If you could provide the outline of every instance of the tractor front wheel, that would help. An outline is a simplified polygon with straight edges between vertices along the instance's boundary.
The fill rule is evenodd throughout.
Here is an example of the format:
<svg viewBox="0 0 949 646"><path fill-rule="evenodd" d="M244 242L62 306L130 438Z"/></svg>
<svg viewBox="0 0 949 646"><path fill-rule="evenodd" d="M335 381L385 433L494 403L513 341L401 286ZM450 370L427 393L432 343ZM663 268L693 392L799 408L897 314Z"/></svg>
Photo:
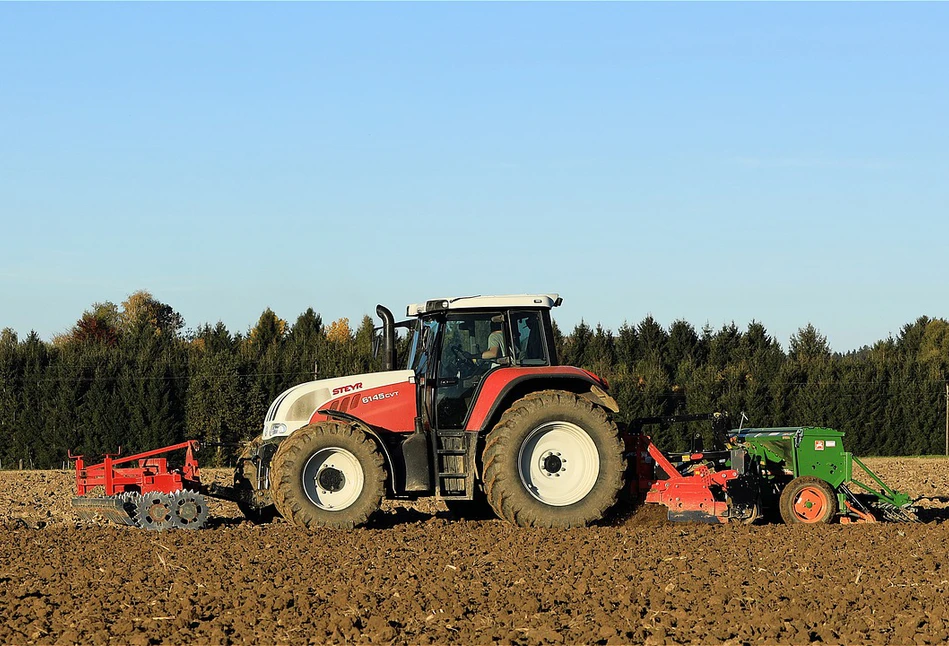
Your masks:
<svg viewBox="0 0 949 646"><path fill-rule="evenodd" d="M791 481L783 490L779 502L780 515L786 524L824 524L832 522L838 511L838 505L836 493L829 483L819 478L811 476L801 476Z"/></svg>
<svg viewBox="0 0 949 646"><path fill-rule="evenodd" d="M372 513L379 509L384 494L386 475L384 460L374 440L356 426L334 421L328 421L300 428L282 442L274 457L272 465L274 503L281 516L293 524L310 528L318 527L351 528L364 524Z"/></svg>
<svg viewBox="0 0 949 646"><path fill-rule="evenodd" d="M540 391L514 402L487 437L483 456L485 493L491 506L500 517L518 526L567 528L586 525L601 518L617 501L626 469L623 444L616 425L604 409L573 393L564 391Z"/></svg>

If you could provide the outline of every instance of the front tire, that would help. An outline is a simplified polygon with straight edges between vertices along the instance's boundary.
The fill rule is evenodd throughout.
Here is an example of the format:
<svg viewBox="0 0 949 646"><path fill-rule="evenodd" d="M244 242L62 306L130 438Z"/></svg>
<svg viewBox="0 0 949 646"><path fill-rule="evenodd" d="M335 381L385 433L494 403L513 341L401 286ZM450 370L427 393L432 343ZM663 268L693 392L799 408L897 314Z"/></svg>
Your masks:
<svg viewBox="0 0 949 646"><path fill-rule="evenodd" d="M364 524L372 513L379 509L384 494L386 475L384 460L373 439L356 426L334 421L328 421L300 428L282 442L274 457L272 465L272 490L275 507L284 518L293 524L310 528L323 527L347 529Z"/></svg>
<svg viewBox="0 0 949 646"><path fill-rule="evenodd" d="M490 505L500 517L518 526L563 528L583 526L600 519L617 501L626 469L623 444L616 425L602 408L573 393L562 391L542 391L517 400L488 435L483 455L485 491Z"/></svg>

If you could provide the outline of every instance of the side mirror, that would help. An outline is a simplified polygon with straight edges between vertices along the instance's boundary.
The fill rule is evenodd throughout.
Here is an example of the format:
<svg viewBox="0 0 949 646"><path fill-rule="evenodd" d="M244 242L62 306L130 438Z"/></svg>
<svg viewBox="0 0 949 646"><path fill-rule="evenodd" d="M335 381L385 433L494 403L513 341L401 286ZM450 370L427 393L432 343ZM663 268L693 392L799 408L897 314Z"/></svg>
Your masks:
<svg viewBox="0 0 949 646"><path fill-rule="evenodd" d="M372 343L372 355L373 359L378 358L379 353L382 343L382 328L376 328L373 330Z"/></svg>

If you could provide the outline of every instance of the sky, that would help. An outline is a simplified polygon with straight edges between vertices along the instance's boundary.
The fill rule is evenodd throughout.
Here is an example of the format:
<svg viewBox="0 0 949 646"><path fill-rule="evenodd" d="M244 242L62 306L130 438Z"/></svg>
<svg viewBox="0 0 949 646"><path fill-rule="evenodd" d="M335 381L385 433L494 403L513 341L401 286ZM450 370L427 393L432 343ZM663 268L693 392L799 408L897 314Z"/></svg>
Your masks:
<svg viewBox="0 0 949 646"><path fill-rule="evenodd" d="M677 3L31 4L1 3L0 13L0 326L49 338L66 331L96 302L119 302L143 288L182 314L189 329L222 320L232 332L246 332L268 307L290 322L311 306L328 321L347 316L355 324L382 302L400 316L407 304L441 296L557 292L565 299L554 318L566 332L582 320L614 331L651 315L665 327L682 318L697 327L761 322L786 349L790 336L810 322L842 353L885 338L920 316L949 317L949 76L949 4Z"/></svg>

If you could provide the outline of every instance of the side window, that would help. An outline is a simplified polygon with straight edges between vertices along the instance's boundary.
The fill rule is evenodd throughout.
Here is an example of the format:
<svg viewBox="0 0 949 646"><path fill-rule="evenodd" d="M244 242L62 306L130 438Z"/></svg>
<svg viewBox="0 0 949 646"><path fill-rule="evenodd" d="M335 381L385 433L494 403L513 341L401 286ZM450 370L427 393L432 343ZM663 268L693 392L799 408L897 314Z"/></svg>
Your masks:
<svg viewBox="0 0 949 646"><path fill-rule="evenodd" d="M549 359L546 347L541 316L539 312L512 312L511 320L515 358L521 365L549 365Z"/></svg>

